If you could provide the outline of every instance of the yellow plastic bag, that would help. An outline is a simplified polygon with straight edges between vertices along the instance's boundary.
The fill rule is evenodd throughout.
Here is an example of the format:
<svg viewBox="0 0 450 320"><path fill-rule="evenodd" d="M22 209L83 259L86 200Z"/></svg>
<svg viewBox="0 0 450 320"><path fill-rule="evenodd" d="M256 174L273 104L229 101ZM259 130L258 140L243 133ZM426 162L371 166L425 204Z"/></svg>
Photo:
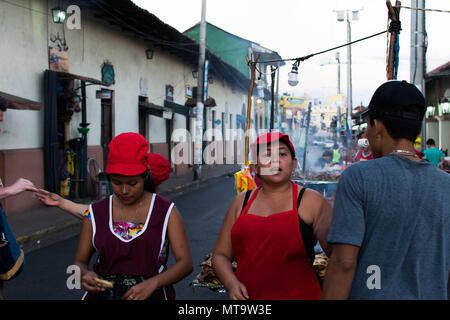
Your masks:
<svg viewBox="0 0 450 320"><path fill-rule="evenodd" d="M70 178L67 178L67 179L60 181L60 196L66 197L69 196L70 190Z"/></svg>
<svg viewBox="0 0 450 320"><path fill-rule="evenodd" d="M256 188L256 184L251 174L250 170L247 166L245 169L238 172L234 174L235 180L236 190L237 194L238 194L244 191L251 190Z"/></svg>

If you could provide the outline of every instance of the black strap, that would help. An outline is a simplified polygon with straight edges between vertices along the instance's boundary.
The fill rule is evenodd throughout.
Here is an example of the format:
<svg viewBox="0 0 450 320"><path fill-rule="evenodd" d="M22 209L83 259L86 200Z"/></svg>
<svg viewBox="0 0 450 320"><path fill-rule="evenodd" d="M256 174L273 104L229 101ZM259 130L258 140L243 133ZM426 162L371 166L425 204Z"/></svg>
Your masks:
<svg viewBox="0 0 450 320"><path fill-rule="evenodd" d="M302 238L303 243L308 256L313 262L315 258L315 253L314 248L317 242L317 240L314 236L314 232L313 228L309 225L298 215L299 217L300 230ZM297 207L297 211L298 211L303 195L307 188L303 188L298 196Z"/></svg>
<svg viewBox="0 0 450 320"><path fill-rule="evenodd" d="M297 205L297 211L298 211L302 198L304 193L307 188L303 187L298 196Z"/></svg>
<svg viewBox="0 0 450 320"><path fill-rule="evenodd" d="M250 197L251 193L252 190L247 190L245 196L243 204L241 211L241 214L246 205Z"/></svg>

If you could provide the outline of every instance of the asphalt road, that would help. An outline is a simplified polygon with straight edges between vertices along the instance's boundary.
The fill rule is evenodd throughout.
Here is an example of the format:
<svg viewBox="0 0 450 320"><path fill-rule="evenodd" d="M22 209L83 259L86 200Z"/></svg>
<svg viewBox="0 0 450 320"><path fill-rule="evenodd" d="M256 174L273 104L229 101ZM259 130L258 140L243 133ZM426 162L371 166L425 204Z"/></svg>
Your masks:
<svg viewBox="0 0 450 320"><path fill-rule="evenodd" d="M226 211L234 197L233 178L227 177L220 181L180 194L167 197L174 201L183 218L189 240L194 263L194 272L174 286L179 300L219 300L228 298L227 294L215 292L203 287L193 287L189 284L202 269L197 265L203 261L205 256L213 249ZM4 292L4 298L10 300L80 300L84 293L84 289L68 289L66 283L70 274L65 271L72 263L77 246L78 236L57 242L49 246L35 250L26 254L26 264L23 272L17 278L5 283ZM169 265L173 264L173 259L169 259Z"/></svg>

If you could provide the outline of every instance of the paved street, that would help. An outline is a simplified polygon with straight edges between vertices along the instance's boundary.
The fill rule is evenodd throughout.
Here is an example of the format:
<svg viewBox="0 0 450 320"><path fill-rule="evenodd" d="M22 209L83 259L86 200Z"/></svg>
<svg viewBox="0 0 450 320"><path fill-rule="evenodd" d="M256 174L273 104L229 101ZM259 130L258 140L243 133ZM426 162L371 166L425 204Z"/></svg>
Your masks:
<svg viewBox="0 0 450 320"><path fill-rule="evenodd" d="M181 195L176 195L171 198L175 203L183 217L191 247L194 264L194 270L192 274L176 285L177 299L198 300L228 299L226 294L213 292L206 288L193 287L188 285L201 270L198 265L213 248L225 213L235 194L233 187L233 178L227 177L220 181L197 188ZM80 299L85 290L69 290L66 286L67 277L66 270L72 263L77 244L77 237L73 237L31 252L26 255L26 266L22 274L17 278L5 284L4 295L6 299ZM174 263L171 258L170 263Z"/></svg>

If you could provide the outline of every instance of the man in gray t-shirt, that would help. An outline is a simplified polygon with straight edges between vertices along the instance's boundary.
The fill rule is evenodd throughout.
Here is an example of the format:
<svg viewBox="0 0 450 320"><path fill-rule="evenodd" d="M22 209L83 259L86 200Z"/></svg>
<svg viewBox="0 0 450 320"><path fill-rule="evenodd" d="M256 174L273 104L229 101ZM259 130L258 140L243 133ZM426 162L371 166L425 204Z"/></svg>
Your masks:
<svg viewBox="0 0 450 320"><path fill-rule="evenodd" d="M353 164L343 172L339 184L333 210L333 216L328 238L333 250L330 257L323 289L323 299L447 299L447 287L450 265L450 175L421 160L414 153L413 143L420 131L422 118L425 112L425 102L422 94L413 85L398 81L390 81L378 87L368 107L367 134L375 159Z"/></svg>

